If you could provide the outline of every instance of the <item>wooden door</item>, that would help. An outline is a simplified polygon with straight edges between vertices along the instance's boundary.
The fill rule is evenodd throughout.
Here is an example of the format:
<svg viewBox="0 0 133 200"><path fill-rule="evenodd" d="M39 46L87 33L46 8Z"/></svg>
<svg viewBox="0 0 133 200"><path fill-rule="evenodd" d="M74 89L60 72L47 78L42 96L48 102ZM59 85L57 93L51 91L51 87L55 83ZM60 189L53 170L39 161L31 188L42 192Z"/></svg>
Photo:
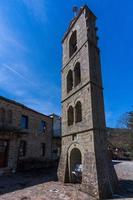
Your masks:
<svg viewBox="0 0 133 200"><path fill-rule="evenodd" d="M8 141L6 140L0 140L0 168L3 168L7 166L7 162L8 148Z"/></svg>

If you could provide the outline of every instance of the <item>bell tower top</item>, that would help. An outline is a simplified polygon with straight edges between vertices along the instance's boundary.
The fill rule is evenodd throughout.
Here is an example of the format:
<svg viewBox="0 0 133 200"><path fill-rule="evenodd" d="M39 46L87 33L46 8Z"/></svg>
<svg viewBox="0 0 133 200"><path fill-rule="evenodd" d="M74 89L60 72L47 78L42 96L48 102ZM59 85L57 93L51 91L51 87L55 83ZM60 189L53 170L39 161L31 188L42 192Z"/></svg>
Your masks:
<svg viewBox="0 0 133 200"><path fill-rule="evenodd" d="M83 5L85 6L81 7L79 11L78 11L77 7L75 7L76 11L76 15L72 20L70 23L68 28L64 35L62 40L63 52L63 68L73 57L80 50L87 40L90 40L96 47L97 45L97 40L98 38L96 34L97 29L96 26L96 17L93 13L88 7L89 6Z"/></svg>
<svg viewBox="0 0 133 200"><path fill-rule="evenodd" d="M75 6L73 8L73 12L77 13L76 14L72 20L71 21L68 28L63 37L62 42L63 43L66 38L73 27L81 15L83 14L87 16L87 14L89 18L89 16L93 17L93 20L96 20L97 19L93 12L89 9L87 5L84 5L83 8L82 6L78 12L78 8ZM76 12L75 10L76 8Z"/></svg>

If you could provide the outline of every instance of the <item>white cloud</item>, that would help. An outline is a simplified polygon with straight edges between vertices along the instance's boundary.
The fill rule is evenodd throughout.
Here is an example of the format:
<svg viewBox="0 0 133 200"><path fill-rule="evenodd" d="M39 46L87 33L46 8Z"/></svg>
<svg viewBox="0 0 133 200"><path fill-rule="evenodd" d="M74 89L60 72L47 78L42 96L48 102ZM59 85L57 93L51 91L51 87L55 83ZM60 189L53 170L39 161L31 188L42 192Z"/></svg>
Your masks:
<svg viewBox="0 0 133 200"><path fill-rule="evenodd" d="M21 90L21 95L24 95L25 91L24 93L24 87L22 87L22 81L21 83L17 76L12 74L12 71L10 71L6 68L3 66L1 66L0 69L0 89L1 89L9 93L12 93L14 95L20 96L20 92Z"/></svg>
<svg viewBox="0 0 133 200"><path fill-rule="evenodd" d="M33 82L24 76L24 75L17 71L12 67L6 64L3 64L3 66L9 70L14 73L22 79L30 84L34 85L34 82Z"/></svg>
<svg viewBox="0 0 133 200"><path fill-rule="evenodd" d="M56 86L51 86L51 85L47 83L49 85L49 89L48 90L45 88L48 88L46 84L43 89L43 86L37 82L35 82L35 83L26 78L25 75L22 74L17 71L13 67L6 64L4 64L0 66L0 89L1 89L9 93L11 97L12 96L16 98L13 100L19 101L24 104L31 108L43 113L48 114L55 112L55 113L59 113L58 106L55 106L55 101L50 97L58 96L59 92L59 88Z"/></svg>
<svg viewBox="0 0 133 200"><path fill-rule="evenodd" d="M13 50L18 49L20 51L28 52L28 48L27 47L23 42L17 35L14 30L12 30L10 23L7 21L9 20L7 16L5 16L5 15L0 9L0 54L1 56L12 54Z"/></svg>
<svg viewBox="0 0 133 200"><path fill-rule="evenodd" d="M1 8L0 10L0 89L1 95L5 94L8 94L7 98L8 97L24 104L34 109L44 113L50 113L55 112L59 113L58 107L55 104L53 97L55 96L57 97L59 93L59 89L56 85L52 85L49 81L45 82L43 86L42 83L35 73L34 73L32 64L27 59L27 55L30 51L30 47L26 45L24 40L20 37L19 32L16 32L11 23L10 18ZM28 10L37 20L41 20L43 22L47 21L46 14L46 7L43 0L22 0L24 4Z"/></svg>
<svg viewBox="0 0 133 200"><path fill-rule="evenodd" d="M55 113L59 113L59 111L55 105L55 102L50 100L49 97L45 98L44 99L45 93L45 91L37 91L38 95L35 95L31 90L31 86L29 86L22 81L23 77L22 79L18 74L8 70L8 68L1 67L0 72L0 89L4 90L9 93L9 96L15 100L33 109L45 114L49 114L55 112ZM41 99L39 93L42 93Z"/></svg>
<svg viewBox="0 0 133 200"><path fill-rule="evenodd" d="M47 21L46 8L46 0L22 0L24 4L27 8L28 10L38 21L45 22Z"/></svg>
<svg viewBox="0 0 133 200"><path fill-rule="evenodd" d="M12 60L16 61L16 63L18 63L18 57L23 55L25 53L29 52L29 49L27 45L25 44L23 39L21 38L20 37L18 33L14 28L10 20L10 15L8 13L4 12L5 10L0 7L0 57L3 61L4 59L9 62L11 61L11 58L13 58ZM14 68L16 65L16 64L14 64ZM19 61L20 63L20 60Z"/></svg>
<svg viewBox="0 0 133 200"><path fill-rule="evenodd" d="M55 106L54 102L47 101L49 100L47 99L38 99L37 97L31 98L33 97L31 97L23 99L23 103L27 105L29 107L40 112L48 115L52 113L56 113L59 114L59 111L57 106Z"/></svg>

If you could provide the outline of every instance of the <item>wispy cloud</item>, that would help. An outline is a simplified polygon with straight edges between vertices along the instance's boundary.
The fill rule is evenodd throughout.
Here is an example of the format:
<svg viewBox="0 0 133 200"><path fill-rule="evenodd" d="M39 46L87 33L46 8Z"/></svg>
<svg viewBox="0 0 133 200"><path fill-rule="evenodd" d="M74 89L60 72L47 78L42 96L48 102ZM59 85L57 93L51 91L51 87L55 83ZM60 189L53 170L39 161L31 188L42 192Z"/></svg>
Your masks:
<svg viewBox="0 0 133 200"><path fill-rule="evenodd" d="M54 96L55 97L59 96L59 88L55 85L50 84L50 81L46 80L45 82L41 81L38 76L34 70L33 62L28 59L31 49L23 38L21 38L22 34L19 34L19 29L15 29L10 20L10 16L0 8L0 95L6 94L10 98L20 102L30 107L46 114L53 112L59 113L59 108L55 106ZM43 23L46 19L46 7L43 0L22 0L24 4L28 10L37 20L41 20Z"/></svg>
<svg viewBox="0 0 133 200"><path fill-rule="evenodd" d="M18 79L19 77L22 82L22 80L24 81L29 84L30 84L30 87L39 93L41 93L41 96L47 97L45 96L49 95L50 92L52 92L53 96L55 92L56 94L60 91L58 90L59 88L54 85L50 85L50 83L49 82L45 83L45 85L43 88L43 84L39 82L40 81L36 79L36 82L35 79L34 75L32 75L33 78L34 76L33 81L29 79L26 75L27 74L31 74L31 71L28 71L28 67L27 70L26 74L24 74L18 71L22 68L24 67L22 65L21 68L18 66L17 67L19 68L15 68L12 66L8 65L4 63L2 66L4 67L15 75L16 75ZM47 85L49 85L49 90L45 90L47 88ZM9 74L8 70L6 74ZM45 91L44 93L44 89Z"/></svg>
<svg viewBox="0 0 133 200"><path fill-rule="evenodd" d="M33 82L20 73L17 71L12 67L6 64L3 64L3 66L9 70L14 73L22 79L27 82L35 86L34 82Z"/></svg>
<svg viewBox="0 0 133 200"><path fill-rule="evenodd" d="M47 21L46 6L46 0L22 0L24 4L27 8L28 10L38 21L45 22Z"/></svg>
<svg viewBox="0 0 133 200"><path fill-rule="evenodd" d="M0 89L4 90L10 94L10 95L15 97L15 100L19 101L32 108L44 113L50 113L54 112L59 113L59 108L55 106L55 102L51 97L57 96L59 93L59 88L53 85L52 87L48 82L43 88L43 85L38 82L37 79L35 83L27 78L25 75L19 72L19 68L18 67L18 71L11 66L6 64L2 64L0 68Z"/></svg>
<svg viewBox="0 0 133 200"><path fill-rule="evenodd" d="M25 93L25 87L27 87L23 85L25 84L21 81L20 80L18 76L16 75L18 74L13 74L13 71L10 70L10 72L8 68L6 68L2 65L0 68L0 89L5 91L9 93L10 95L11 93L16 96L21 96L25 95L26 91Z"/></svg>
<svg viewBox="0 0 133 200"><path fill-rule="evenodd" d="M48 99L38 99L37 97L31 98L33 97L31 97L23 99L23 103L27 105L27 106L40 112L46 114L56 113L60 114L60 108L56 106L55 106L54 102L48 101Z"/></svg>
<svg viewBox="0 0 133 200"><path fill-rule="evenodd" d="M24 42L19 36L15 30L10 22L10 18L6 12L0 8L0 70L2 70L2 63L5 62L11 63L15 65L13 66L17 66L14 64L15 62L20 64L21 61L23 66L24 66L23 55L28 53L29 52L29 48L28 47Z"/></svg>

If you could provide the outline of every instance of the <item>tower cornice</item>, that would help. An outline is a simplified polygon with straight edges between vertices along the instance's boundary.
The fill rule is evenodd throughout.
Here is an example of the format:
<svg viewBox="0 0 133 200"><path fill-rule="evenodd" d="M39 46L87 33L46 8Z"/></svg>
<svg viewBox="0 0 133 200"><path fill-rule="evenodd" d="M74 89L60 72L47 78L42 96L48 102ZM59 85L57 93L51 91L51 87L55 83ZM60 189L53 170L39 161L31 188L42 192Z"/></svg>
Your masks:
<svg viewBox="0 0 133 200"><path fill-rule="evenodd" d="M63 37L62 42L63 43L69 33L74 26L77 21L81 15L84 11L85 10L92 14L96 21L97 18L94 14L88 7L87 5L83 5L85 6L81 7L79 12L77 16L72 19L72 21L71 21L67 31L65 33Z"/></svg>

